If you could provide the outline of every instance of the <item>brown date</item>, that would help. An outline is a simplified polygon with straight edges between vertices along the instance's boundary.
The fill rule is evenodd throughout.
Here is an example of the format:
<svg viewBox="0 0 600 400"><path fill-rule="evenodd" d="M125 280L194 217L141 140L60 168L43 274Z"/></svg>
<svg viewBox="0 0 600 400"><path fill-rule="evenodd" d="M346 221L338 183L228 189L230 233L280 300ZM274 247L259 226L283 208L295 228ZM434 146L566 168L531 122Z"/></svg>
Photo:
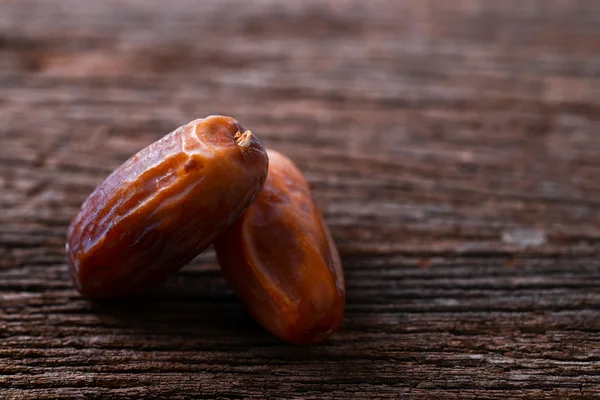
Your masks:
<svg viewBox="0 0 600 400"><path fill-rule="evenodd" d="M338 328L342 320L345 297L345 286L341 262L335 245L321 214L313 200L307 182L291 160L277 152L269 150L268 176L263 189L251 207L215 241L215 246L219 263L229 284L247 309L262 326L275 335L293 344L310 344L327 338Z"/></svg>
<svg viewBox="0 0 600 400"><path fill-rule="evenodd" d="M255 136L244 128L233 118L222 116L210 116L184 125L134 155L103 181L88 198L69 226L66 249L71 278L75 286L83 295L94 298L116 297L130 294L142 289L176 271L202 251L255 200L266 179L268 163L267 153Z"/></svg>

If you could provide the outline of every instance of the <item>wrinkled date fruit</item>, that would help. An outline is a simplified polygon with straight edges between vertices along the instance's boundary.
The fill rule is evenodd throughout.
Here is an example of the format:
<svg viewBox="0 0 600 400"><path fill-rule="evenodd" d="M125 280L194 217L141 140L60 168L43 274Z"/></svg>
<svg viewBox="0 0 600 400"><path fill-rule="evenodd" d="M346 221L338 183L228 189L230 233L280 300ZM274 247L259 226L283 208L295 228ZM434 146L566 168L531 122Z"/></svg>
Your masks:
<svg viewBox="0 0 600 400"><path fill-rule="evenodd" d="M242 215L215 243L219 263L228 282L240 300L259 323L274 335L294 344L310 344L327 338L338 328L342 320L345 297L345 287L342 268L337 250L321 214L313 200L307 183L300 172L288 158L270 149L267 181L256 201Z"/></svg>
<svg viewBox="0 0 600 400"><path fill-rule="evenodd" d="M203 250L254 201L266 179L268 163L267 153L256 137L239 125L235 119L222 116L211 116L204 119L197 119L181 127L134 155L97 187L84 204L69 226L66 250L71 277L75 286L83 295L94 298L118 297L136 292L176 271Z"/></svg>

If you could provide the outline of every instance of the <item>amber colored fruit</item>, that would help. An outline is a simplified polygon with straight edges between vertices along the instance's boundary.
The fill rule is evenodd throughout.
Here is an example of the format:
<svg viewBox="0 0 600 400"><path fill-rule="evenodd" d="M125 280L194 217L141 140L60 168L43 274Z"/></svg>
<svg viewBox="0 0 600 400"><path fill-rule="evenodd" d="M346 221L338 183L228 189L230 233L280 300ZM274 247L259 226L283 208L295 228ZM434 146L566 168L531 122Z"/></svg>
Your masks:
<svg viewBox="0 0 600 400"><path fill-rule="evenodd" d="M267 153L255 136L244 128L233 118L222 116L210 116L184 125L139 152L118 168L96 188L69 225L66 252L72 280L76 288L85 296L96 298L117 297L134 293L178 270L203 250L254 201L266 179L268 163Z"/></svg>
<svg viewBox="0 0 600 400"><path fill-rule="evenodd" d="M268 176L262 191L253 204L215 243L219 263L228 282L238 297L253 316L262 326L275 335L294 344L310 344L327 338L338 328L342 320L345 297L345 286L341 262L335 245L321 214L313 200L308 184L301 173L289 159L277 152L268 150L269 160Z"/></svg>

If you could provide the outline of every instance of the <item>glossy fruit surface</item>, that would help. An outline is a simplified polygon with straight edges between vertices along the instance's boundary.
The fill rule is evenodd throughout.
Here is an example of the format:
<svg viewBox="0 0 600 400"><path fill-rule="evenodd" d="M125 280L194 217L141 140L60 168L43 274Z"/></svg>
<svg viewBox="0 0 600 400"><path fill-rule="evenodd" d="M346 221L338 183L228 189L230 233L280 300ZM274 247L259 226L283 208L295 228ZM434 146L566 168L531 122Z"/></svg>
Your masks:
<svg viewBox="0 0 600 400"><path fill-rule="evenodd" d="M307 182L291 160L277 152L269 150L269 168L267 180L262 191L253 204L215 243L219 263L229 284L248 310L261 325L280 338L295 344L309 344L325 339L338 328L342 320L345 297L345 286L341 262L333 240L320 212L313 200Z"/></svg>
<svg viewBox="0 0 600 400"><path fill-rule="evenodd" d="M255 200L266 179L268 160L266 152L256 137L244 128L233 118L221 116L210 116L184 125L139 152L118 168L96 188L73 219L68 229L66 251L71 277L76 288L84 295L95 298L116 297L131 294L175 272L203 250Z"/></svg>

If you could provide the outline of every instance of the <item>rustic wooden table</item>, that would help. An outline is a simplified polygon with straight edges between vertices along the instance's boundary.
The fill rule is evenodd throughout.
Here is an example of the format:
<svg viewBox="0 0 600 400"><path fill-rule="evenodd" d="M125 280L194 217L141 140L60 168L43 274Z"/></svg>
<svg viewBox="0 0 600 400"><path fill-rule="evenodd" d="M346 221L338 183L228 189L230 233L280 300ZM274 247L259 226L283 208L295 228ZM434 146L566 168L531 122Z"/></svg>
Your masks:
<svg viewBox="0 0 600 400"><path fill-rule="evenodd" d="M258 398L568 399L600 397L600 3L593 0L339 1L152 1L0 0L0 399ZM227 288L210 250L163 284L133 299L96 304L79 297L69 282L64 255L65 229L83 200L108 173L135 152L188 120L214 113L232 115L259 135L265 145L290 155L307 176L340 248L347 280L347 309L341 330L326 342L312 347L290 347L271 336L254 323Z"/></svg>

